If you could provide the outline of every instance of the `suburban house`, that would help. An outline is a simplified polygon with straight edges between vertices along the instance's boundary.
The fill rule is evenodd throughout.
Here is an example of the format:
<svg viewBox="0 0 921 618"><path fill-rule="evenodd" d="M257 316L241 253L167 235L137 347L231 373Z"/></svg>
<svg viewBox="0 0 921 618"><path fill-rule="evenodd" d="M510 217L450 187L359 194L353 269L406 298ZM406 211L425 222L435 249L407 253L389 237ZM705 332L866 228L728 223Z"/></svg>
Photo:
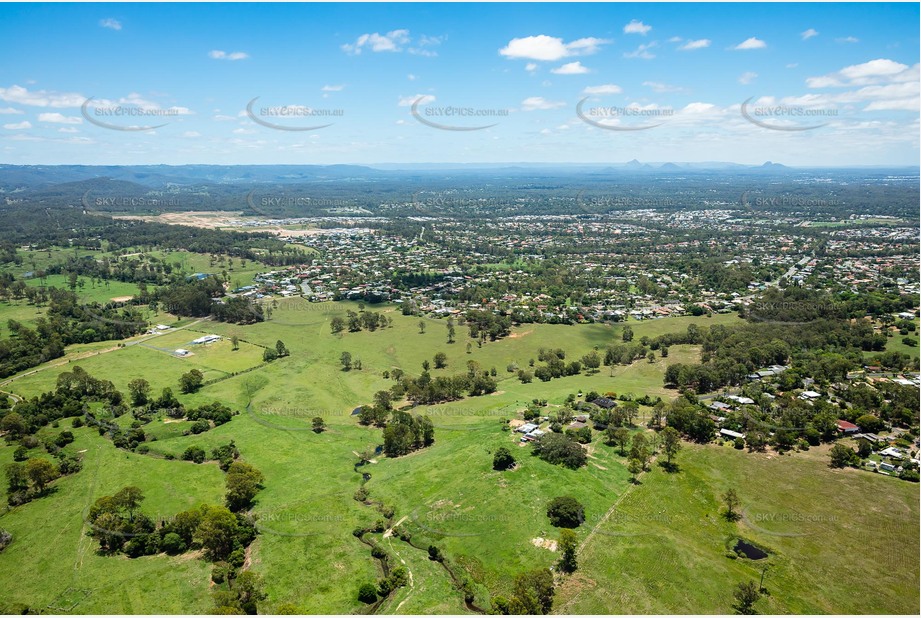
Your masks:
<svg viewBox="0 0 921 618"><path fill-rule="evenodd" d="M723 428L719 433L724 436L735 439L738 438L743 438L746 436L743 434L738 432Z"/></svg>
<svg viewBox="0 0 921 618"><path fill-rule="evenodd" d="M611 409L617 406L615 401L609 398L605 397L600 397L590 402L604 409Z"/></svg>
<svg viewBox="0 0 921 618"><path fill-rule="evenodd" d="M839 431L845 434L854 434L859 432L859 427L854 424L844 420L838 420L837 423L838 431Z"/></svg>

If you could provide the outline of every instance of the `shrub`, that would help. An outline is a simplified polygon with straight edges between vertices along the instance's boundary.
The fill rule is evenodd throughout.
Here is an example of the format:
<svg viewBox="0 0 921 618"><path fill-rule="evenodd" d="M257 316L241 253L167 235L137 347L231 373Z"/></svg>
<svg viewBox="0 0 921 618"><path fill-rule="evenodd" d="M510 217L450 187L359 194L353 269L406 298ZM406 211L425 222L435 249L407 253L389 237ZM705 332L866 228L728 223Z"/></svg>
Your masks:
<svg viewBox="0 0 921 618"><path fill-rule="evenodd" d="M369 604L374 603L377 599L377 589L374 584L366 582L359 587L358 594L358 600L364 603Z"/></svg>
<svg viewBox="0 0 921 618"><path fill-rule="evenodd" d="M203 448L196 446L190 446L182 453L182 459L186 461L192 461L197 464L200 464L204 462L206 458L206 453Z"/></svg>
<svg viewBox="0 0 921 618"><path fill-rule="evenodd" d="M547 513L552 525L556 527L569 528L576 528L584 522L584 507L574 498L570 496L555 497L548 505Z"/></svg>
<svg viewBox="0 0 921 618"><path fill-rule="evenodd" d="M160 545L161 549L168 554L173 555L179 554L185 551L186 545L182 538L176 533L171 532L165 535Z"/></svg>

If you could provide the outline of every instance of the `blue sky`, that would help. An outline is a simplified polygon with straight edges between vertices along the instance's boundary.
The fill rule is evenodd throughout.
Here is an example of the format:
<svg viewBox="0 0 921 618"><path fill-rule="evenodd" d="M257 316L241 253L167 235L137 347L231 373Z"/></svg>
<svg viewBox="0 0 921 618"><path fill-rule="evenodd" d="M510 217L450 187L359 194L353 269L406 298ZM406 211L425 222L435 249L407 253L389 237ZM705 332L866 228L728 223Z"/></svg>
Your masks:
<svg viewBox="0 0 921 618"><path fill-rule="evenodd" d="M342 4L277 4L65 4L0 4L0 162L29 164L258 163L517 162L731 161L754 164L770 160L791 165L919 165L919 8L918 3L864 4Z"/></svg>

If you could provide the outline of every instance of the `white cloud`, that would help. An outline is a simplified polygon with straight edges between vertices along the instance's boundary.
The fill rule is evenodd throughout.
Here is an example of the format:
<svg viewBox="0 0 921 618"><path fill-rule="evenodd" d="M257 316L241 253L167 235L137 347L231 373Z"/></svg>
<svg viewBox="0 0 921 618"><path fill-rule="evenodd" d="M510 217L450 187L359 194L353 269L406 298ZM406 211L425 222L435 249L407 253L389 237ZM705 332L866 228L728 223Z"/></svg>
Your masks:
<svg viewBox="0 0 921 618"><path fill-rule="evenodd" d="M257 132L253 129L241 128L237 128L232 131L232 133L242 135L254 134Z"/></svg>
<svg viewBox="0 0 921 618"><path fill-rule="evenodd" d="M613 84L602 84L604 85L586 87L583 91L583 94L590 95L613 94L618 94L622 92L622 88L620 86Z"/></svg>
<svg viewBox="0 0 921 618"><path fill-rule="evenodd" d="M337 92L341 91L346 87L343 85L324 85L321 89L321 91L326 92Z"/></svg>
<svg viewBox="0 0 921 618"><path fill-rule="evenodd" d="M681 113L694 114L702 114L711 112L717 109L715 105L701 102L694 102L685 106L681 111Z"/></svg>
<svg viewBox="0 0 921 618"><path fill-rule="evenodd" d="M231 121L235 120L235 117L223 114L216 114L213 118L214 120L219 121Z"/></svg>
<svg viewBox="0 0 921 618"><path fill-rule="evenodd" d="M200 133L196 131L187 131L182 134L182 137L189 138L195 138L202 137Z"/></svg>
<svg viewBox="0 0 921 618"><path fill-rule="evenodd" d="M417 101L419 101L419 105L428 105L436 100L435 96L429 95L416 94L411 96L400 97L398 101L398 106L405 107L411 106Z"/></svg>
<svg viewBox="0 0 921 618"><path fill-rule="evenodd" d="M648 44L640 44L637 49L632 52L626 52L622 55L626 58L630 58L651 59L655 58L655 54L648 51L648 50L657 46L657 43L654 41Z"/></svg>
<svg viewBox="0 0 921 618"><path fill-rule="evenodd" d="M649 81L645 81L642 85L651 88L654 92L661 93L676 92L680 92L684 90L684 89L678 86L670 85L665 83Z"/></svg>
<svg viewBox="0 0 921 618"><path fill-rule="evenodd" d="M551 73L562 75L572 75L585 74L591 72L588 68L582 65L579 61L568 63L556 68L552 69Z"/></svg>
<svg viewBox="0 0 921 618"><path fill-rule="evenodd" d="M791 69L798 67L798 63L790 63L785 65L786 68Z"/></svg>
<svg viewBox="0 0 921 618"><path fill-rule="evenodd" d="M555 61L567 57L593 54L599 50L601 45L611 43L607 40L591 37L582 38L566 43L561 38L542 35L512 39L505 47L499 50L500 55L510 58L543 61Z"/></svg>
<svg viewBox="0 0 921 618"><path fill-rule="evenodd" d="M355 55L361 54L364 49L369 49L373 52L397 52L402 51L402 46L410 42L409 30L405 29L397 29L384 34L376 33L366 33L359 36L353 44L342 44L341 49L347 53Z"/></svg>
<svg viewBox="0 0 921 618"><path fill-rule="evenodd" d="M858 43L859 39L858 38L851 36L847 36L849 37L835 38L836 42L841 43Z"/></svg>
<svg viewBox="0 0 921 618"><path fill-rule="evenodd" d="M5 108L0 108L0 114L20 115L24 113L23 111L10 107Z"/></svg>
<svg viewBox="0 0 921 618"><path fill-rule="evenodd" d="M807 77L806 84L811 88L838 87L856 85L868 85L885 82L893 82L916 81L918 77L918 64L911 68L904 64L888 59L880 58L856 65L846 67L837 72L817 77Z"/></svg>
<svg viewBox="0 0 921 618"><path fill-rule="evenodd" d="M235 61L249 58L248 54L244 52L231 52L229 53L222 50L211 50L208 54L209 57L213 59Z"/></svg>
<svg viewBox="0 0 921 618"><path fill-rule="evenodd" d="M631 22L624 26L623 31L626 34L638 34L645 35L653 28L647 25L640 21L633 19Z"/></svg>
<svg viewBox="0 0 921 618"><path fill-rule="evenodd" d="M0 88L0 100L25 105L40 107L67 108L81 106L87 98L77 93L58 93L41 90L32 92L18 85L14 85L9 88Z"/></svg>
<svg viewBox="0 0 921 618"><path fill-rule="evenodd" d="M690 40L686 43L678 48L680 50L687 51L700 49L709 47L711 44L711 40L707 39L700 39L698 40Z"/></svg>
<svg viewBox="0 0 921 618"><path fill-rule="evenodd" d="M117 20L113 18L106 18L101 20L100 20L99 24L101 27L111 29L119 32L122 28L122 24Z"/></svg>
<svg viewBox="0 0 921 618"><path fill-rule="evenodd" d="M407 78L409 81L415 81L417 78L417 76L413 74L409 74L408 73Z"/></svg>
<svg viewBox="0 0 921 618"><path fill-rule="evenodd" d="M60 133L69 133L67 134L79 133L79 130L73 127L62 127L58 129L59 134Z"/></svg>
<svg viewBox="0 0 921 618"><path fill-rule="evenodd" d="M745 85L750 84L754 79L758 77L757 73L748 71L750 72L744 72L738 79L738 83Z"/></svg>
<svg viewBox="0 0 921 618"><path fill-rule="evenodd" d="M532 73L536 71L538 67L537 63L530 62L525 65L525 70Z"/></svg>
<svg viewBox="0 0 921 618"><path fill-rule="evenodd" d="M537 97L529 97L523 100L521 104L524 111L546 110L562 108L566 105L564 102L559 102L549 101L539 96Z"/></svg>
<svg viewBox="0 0 921 618"><path fill-rule="evenodd" d="M809 28L801 33L802 40L807 40L811 38L819 35L818 31L812 28Z"/></svg>
<svg viewBox="0 0 921 618"><path fill-rule="evenodd" d="M676 36L674 36L668 39L669 44L670 43L678 43L682 41L682 37Z"/></svg>
<svg viewBox="0 0 921 618"><path fill-rule="evenodd" d="M79 117L71 117L65 116L57 112L50 112L46 113L40 113L38 117L38 121L59 124L82 124L83 120Z"/></svg>
<svg viewBox="0 0 921 618"><path fill-rule="evenodd" d="M767 45L764 41L759 39L755 37L751 37L734 47L735 50L744 50L761 49L766 47Z"/></svg>
<svg viewBox="0 0 921 618"><path fill-rule="evenodd" d="M4 124L3 127L4 129L13 130L29 129L33 127L29 121L21 121L23 122Z"/></svg>

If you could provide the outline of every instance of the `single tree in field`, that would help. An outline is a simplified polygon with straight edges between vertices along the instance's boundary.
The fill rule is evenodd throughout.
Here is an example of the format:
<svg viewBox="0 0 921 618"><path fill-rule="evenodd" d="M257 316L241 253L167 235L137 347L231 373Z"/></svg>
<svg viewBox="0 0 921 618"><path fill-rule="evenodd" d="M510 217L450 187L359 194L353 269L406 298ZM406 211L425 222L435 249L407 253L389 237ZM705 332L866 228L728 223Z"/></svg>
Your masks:
<svg viewBox="0 0 921 618"><path fill-rule="evenodd" d="M420 334L424 334L425 333L426 325L424 320L420 320L418 324L419 328L419 332Z"/></svg>
<svg viewBox="0 0 921 618"><path fill-rule="evenodd" d="M672 427L667 427L660 432L662 443L662 447L666 456L666 468L672 468L672 459L678 453L682 446L679 432Z"/></svg>
<svg viewBox="0 0 921 618"><path fill-rule="evenodd" d="M434 367L437 369L441 369L447 367L447 356L444 352L439 352L434 355L433 361L434 359Z"/></svg>
<svg viewBox="0 0 921 618"><path fill-rule="evenodd" d="M609 425L605 432L610 444L614 444L618 445L622 456L626 456L626 447L630 440L630 432L626 428Z"/></svg>
<svg viewBox="0 0 921 618"><path fill-rule="evenodd" d="M643 464L639 460L635 458L631 458L628 463L628 470L631 475L631 480L635 485L637 482L637 477L639 473L643 470Z"/></svg>
<svg viewBox="0 0 921 618"><path fill-rule="evenodd" d="M281 340L277 340L275 346L276 352L279 357L284 357L289 355L289 352L285 344Z"/></svg>
<svg viewBox="0 0 921 618"><path fill-rule="evenodd" d="M137 378L132 380L128 384L128 388L131 395L132 405L137 406L142 406L147 404L151 386L148 381L142 378Z"/></svg>
<svg viewBox="0 0 921 618"><path fill-rule="evenodd" d="M428 372L431 366L430 362L428 360L424 360L422 364L422 367L425 372Z"/></svg>
<svg viewBox="0 0 921 618"><path fill-rule="evenodd" d="M46 459L40 458L31 458L25 464L25 471L27 476L39 493L43 492L48 483L49 483L59 476L58 468L51 462Z"/></svg>
<svg viewBox="0 0 921 618"><path fill-rule="evenodd" d="M732 487L722 495L723 500L726 505L725 518L730 521L735 521L739 519L740 515L737 511L740 505L740 500L736 492Z"/></svg>
<svg viewBox="0 0 921 618"><path fill-rule="evenodd" d="M634 333L632 327L626 324L622 332L622 340L625 342L631 342L633 338Z"/></svg>
<svg viewBox="0 0 921 618"><path fill-rule="evenodd" d="M455 342L455 327L453 318L449 317L447 321L447 343L451 344Z"/></svg>
<svg viewBox="0 0 921 618"><path fill-rule="evenodd" d="M577 544L577 538L574 532L568 529L561 530L558 546L561 553L561 557L559 561L559 566L560 570L566 573L573 573L577 568L577 560L576 556Z"/></svg>
<svg viewBox="0 0 921 618"><path fill-rule="evenodd" d="M316 433L322 433L326 428L325 422L322 417L317 416L312 419L312 430Z"/></svg>
<svg viewBox="0 0 921 618"><path fill-rule="evenodd" d="M510 469L514 466L516 462L513 455L511 453L506 447L499 447L494 455L493 464L493 469L501 471Z"/></svg>
<svg viewBox="0 0 921 618"><path fill-rule="evenodd" d="M740 614L747 615L752 615L757 613L752 606L757 602L761 595L756 584L752 579L747 582L740 582L737 586L733 593L736 603L733 608Z"/></svg>
<svg viewBox="0 0 921 618"><path fill-rule="evenodd" d="M179 383L181 391L186 394L197 392L202 386L204 379L203 373L197 369L193 369L181 376Z"/></svg>
<svg viewBox="0 0 921 618"><path fill-rule="evenodd" d="M332 334L337 334L343 331L345 327L345 322L341 317L337 316L332 318L330 322L330 326Z"/></svg>
<svg viewBox="0 0 921 618"><path fill-rule="evenodd" d="M348 351L343 351L340 357L340 362L342 366L344 371L349 371L352 367L352 356Z"/></svg>
<svg viewBox="0 0 921 618"><path fill-rule="evenodd" d="M239 338L237 335L233 335L231 338L232 347L232 351L236 351L239 350Z"/></svg>
<svg viewBox="0 0 921 618"><path fill-rule="evenodd" d="M641 464L644 471L650 456L650 448L646 437L642 432L634 435L632 439L630 458L638 460Z"/></svg>

